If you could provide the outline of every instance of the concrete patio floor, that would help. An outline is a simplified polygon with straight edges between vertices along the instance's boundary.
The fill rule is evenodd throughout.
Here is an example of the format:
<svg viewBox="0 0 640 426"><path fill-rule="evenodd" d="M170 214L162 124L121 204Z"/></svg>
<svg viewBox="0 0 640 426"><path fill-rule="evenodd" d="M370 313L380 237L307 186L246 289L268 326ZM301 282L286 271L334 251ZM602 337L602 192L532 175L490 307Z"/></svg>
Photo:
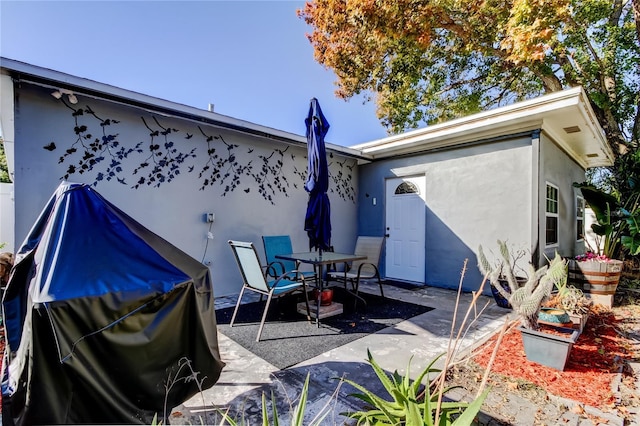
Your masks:
<svg viewBox="0 0 640 426"><path fill-rule="evenodd" d="M456 301L457 291L428 287L409 289L386 285L384 289L386 297L429 306L435 309L332 350L289 368L280 370L245 349L219 332L219 343L221 356L226 365L217 384L176 407L170 420L172 424L219 424L220 417L213 408L228 412L230 417L249 425L262 425L262 393L269 399L272 391L278 403L278 412L282 425L289 422L291 406L295 406L307 374L310 378L308 400L305 411L305 425L309 423L326 405L331 412L322 424L339 426L349 420L339 413L361 409L360 400L347 395L355 390L335 378L344 377L350 379L381 395L384 390L367 360L367 350L371 351L374 359L386 371L404 374L411 356L411 375L414 379L435 357L447 351ZM511 311L498 307L491 297L480 296L474 315L487 306L461 340L460 354L483 342L500 328ZM462 293L458 313L458 324L464 315L472 299L472 293ZM216 299L216 309L234 305L237 297ZM361 291L379 294L378 286L361 283ZM262 339L268 339L268 321Z"/></svg>

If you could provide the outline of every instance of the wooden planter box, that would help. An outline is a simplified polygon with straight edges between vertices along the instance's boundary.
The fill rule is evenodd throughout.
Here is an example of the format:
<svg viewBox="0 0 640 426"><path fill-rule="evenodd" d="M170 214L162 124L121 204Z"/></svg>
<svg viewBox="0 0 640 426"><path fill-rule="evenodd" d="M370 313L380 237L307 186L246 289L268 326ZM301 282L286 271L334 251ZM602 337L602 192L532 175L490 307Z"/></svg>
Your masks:
<svg viewBox="0 0 640 426"><path fill-rule="evenodd" d="M577 340L580 332L576 329L560 327L555 329L563 334L560 336L539 331L530 330L520 326L519 329L521 332L525 353L528 360L561 371L565 370L564 369L573 345Z"/></svg>
<svg viewBox="0 0 640 426"><path fill-rule="evenodd" d="M623 266L623 262L619 260L601 261L582 261L570 260L568 266L568 283L580 289L596 303L611 308L613 304L613 297L616 291L622 271Z"/></svg>
<svg viewBox="0 0 640 426"><path fill-rule="evenodd" d="M571 320L573 324L573 328L578 330L580 334L583 332L584 328L586 325L589 315L588 313L582 314L573 314L569 314Z"/></svg>

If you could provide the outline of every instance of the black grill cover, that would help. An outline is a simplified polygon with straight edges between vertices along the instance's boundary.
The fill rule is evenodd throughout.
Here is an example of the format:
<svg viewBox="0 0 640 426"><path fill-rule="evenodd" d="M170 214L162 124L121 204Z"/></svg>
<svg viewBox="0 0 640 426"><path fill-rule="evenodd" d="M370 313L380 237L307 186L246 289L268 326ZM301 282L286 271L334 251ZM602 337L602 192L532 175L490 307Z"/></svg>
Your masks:
<svg viewBox="0 0 640 426"><path fill-rule="evenodd" d="M161 420L164 414L198 392L215 384L224 365L219 354L212 284L208 268L139 224L86 185L62 183L50 199L16 256L16 260L3 301L6 341L2 377L2 419L4 425L102 423L149 424L156 413Z"/></svg>

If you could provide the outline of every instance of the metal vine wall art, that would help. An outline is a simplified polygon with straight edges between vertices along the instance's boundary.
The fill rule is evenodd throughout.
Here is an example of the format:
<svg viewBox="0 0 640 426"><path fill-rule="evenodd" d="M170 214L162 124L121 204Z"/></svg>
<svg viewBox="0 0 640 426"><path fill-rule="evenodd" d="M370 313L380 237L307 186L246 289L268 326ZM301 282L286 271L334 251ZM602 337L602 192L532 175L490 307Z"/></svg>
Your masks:
<svg viewBox="0 0 640 426"><path fill-rule="evenodd" d="M259 155L259 159L262 161L258 172L252 174L258 188L258 192L267 200L274 204L273 195L277 192L281 193L288 197L287 190L289 183L286 176L282 171L284 164L285 152L290 148L288 147L283 150L275 149L269 156ZM276 154L279 156L275 158L275 165L270 162Z"/></svg>
<svg viewBox="0 0 640 426"><path fill-rule="evenodd" d="M141 123L148 131L148 139L129 147L122 143L115 129L120 121L99 116L90 106L76 108L60 98L65 107L72 111L74 138L59 158L58 162L67 164L67 169L61 178L67 180L74 174L96 173L93 185L97 186L103 180L109 181L114 180L133 189L145 186L159 187L172 181L182 173L184 167L189 174L196 169L196 161L200 158L207 158L197 175L201 182L199 190L204 190L208 187L220 186L223 197L241 187L245 194L257 193L264 199L274 205L277 193L289 197L288 190L302 188L306 179L306 168L298 168L298 163L302 161L306 164L306 155L296 161L296 155L288 152L289 146L283 149L277 148L267 154L254 152L255 148L249 146L244 156L237 155L241 145L227 142L221 135L208 134L201 126L197 127L199 132L190 133L162 124L156 116L140 117ZM355 166L355 160L346 159L341 162L337 161L330 163L331 191L343 199L355 202L352 171ZM197 153L197 147L182 153L176 140L181 133L186 140L201 138L206 148L206 157ZM125 169L125 160L133 161L133 155L143 157L129 174ZM42 147L51 152L67 145L58 139ZM128 182L131 177L138 180ZM290 182L292 176L297 179Z"/></svg>
<svg viewBox="0 0 640 426"><path fill-rule="evenodd" d="M158 128L153 128L148 125L144 117L140 118L149 132L150 141L148 145L148 156L132 171L134 176L144 170L149 170L146 176L141 176L133 186L136 190L139 186L146 184L158 187L165 182L171 182L176 176L180 174L180 165L187 159L192 157L195 158L195 147L188 153L179 152L170 135L178 133L180 130L162 126L154 116L153 119Z"/></svg>
<svg viewBox="0 0 640 426"><path fill-rule="evenodd" d="M249 174L252 168L251 161L244 165L240 164L234 152L240 145L227 143L220 135L216 136L208 135L198 126L201 133L206 139L208 160L197 177L204 179L200 190L204 190L207 186L211 186L217 183L224 186L223 197L229 192L233 191L241 184L241 176ZM212 144L216 140L221 141L226 149L226 156L220 156L217 152L217 148Z"/></svg>
<svg viewBox="0 0 640 426"><path fill-rule="evenodd" d="M101 163L108 157L110 161L104 172L98 172L94 185L103 179L110 180L116 178L121 184L126 184L125 178L121 176L122 170L122 161L134 152L142 152L140 148L141 143L132 148L126 148L120 145L117 133L106 132L112 126L120 121L100 118L90 107L75 109L62 98L60 100L65 106L73 111L75 140L71 144L59 158L59 163L69 163L63 179L67 180L74 173L83 174L92 170L97 165ZM86 125L80 123L80 119L85 113L95 118L99 122L101 136L97 137L93 136ZM79 150L81 158L76 164L71 163L71 156L76 157ZM52 151L56 148L55 142L51 142L45 149Z"/></svg>
<svg viewBox="0 0 640 426"><path fill-rule="evenodd" d="M355 201L355 190L352 184L352 173L355 163L353 162L349 163L347 159L342 162L336 161L337 169L329 175L333 183L329 190L333 193L337 193L342 199L347 200ZM332 169L333 162L329 164L329 168ZM332 153L329 158L333 158Z"/></svg>

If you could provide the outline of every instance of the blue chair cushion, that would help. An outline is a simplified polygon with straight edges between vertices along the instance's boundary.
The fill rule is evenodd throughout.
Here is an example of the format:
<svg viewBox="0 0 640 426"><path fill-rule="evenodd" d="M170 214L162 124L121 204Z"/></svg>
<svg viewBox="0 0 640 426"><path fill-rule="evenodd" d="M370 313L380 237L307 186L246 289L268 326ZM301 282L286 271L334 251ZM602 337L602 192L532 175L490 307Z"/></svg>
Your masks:
<svg viewBox="0 0 640 426"><path fill-rule="evenodd" d="M282 279L276 283L275 282L275 287L273 291L273 295L277 295L291 290L302 286L302 283L299 281L294 281L286 279ZM270 288L274 286L274 281L269 281L268 284Z"/></svg>

